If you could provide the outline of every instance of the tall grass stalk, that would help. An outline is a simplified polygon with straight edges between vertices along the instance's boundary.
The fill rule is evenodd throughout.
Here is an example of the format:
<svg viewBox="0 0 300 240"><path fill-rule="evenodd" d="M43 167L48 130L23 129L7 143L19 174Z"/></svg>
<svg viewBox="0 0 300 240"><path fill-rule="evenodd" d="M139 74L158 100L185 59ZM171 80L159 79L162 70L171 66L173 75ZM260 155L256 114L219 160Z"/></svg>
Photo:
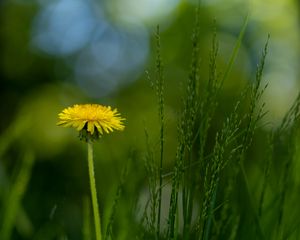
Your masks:
<svg viewBox="0 0 300 240"><path fill-rule="evenodd" d="M204 149L206 144L208 131L210 127L211 121L215 112L215 110L218 104L217 97L218 87L219 89L217 74L217 64L218 46L216 32L216 28L214 30L212 41L209 63L209 77L207 85L204 91L200 107L200 111L199 116L200 120L199 153L199 160L202 161L204 154Z"/></svg>
<svg viewBox="0 0 300 240"><path fill-rule="evenodd" d="M157 165L154 158L154 153L150 145L148 132L145 128L146 144L146 145L145 167L148 179L148 184L150 196L149 200L145 209L144 216L144 220L146 220L148 230L151 234L151 235L155 236L157 232L156 229L157 225L156 224L157 217L158 195L158 190L157 188L159 176L158 172L159 172ZM148 207L149 205L150 213L150 218L147 213Z"/></svg>
<svg viewBox="0 0 300 240"><path fill-rule="evenodd" d="M233 142L237 139L241 123L240 117L238 113L240 102L238 101L232 113L226 120L221 130L216 135L216 139L211 160L207 163L206 172L204 179L204 197L200 216L198 222L200 229L199 239L207 239L209 235L210 229L211 220L216 199L217 190L221 172L225 167L232 156L240 149L240 145L233 147L231 146L232 142Z"/></svg>
<svg viewBox="0 0 300 240"><path fill-rule="evenodd" d="M193 30L192 39L192 51L190 71L188 79L186 93L186 98L182 101L184 101L182 120L186 121L187 126L185 130L186 138L184 142L186 152L183 161L184 168L182 169L183 173L182 186L182 195L183 235L184 239L190 238L189 237L191 230L192 219L196 181L196 176L195 172L192 167L193 161L193 150L195 142L195 133L197 117L199 109L199 81L200 79L199 74L200 70L199 41L200 24L199 15L199 5L196 9L195 20L195 25ZM185 132L178 133L181 134Z"/></svg>
<svg viewBox="0 0 300 240"><path fill-rule="evenodd" d="M198 43L199 31L196 29L193 35L193 48L191 70L187 84L185 97L183 100L183 110L178 125L178 144L176 153L176 157L173 176L172 177L172 187L170 199L170 205L168 219L168 226L167 235L169 239L177 238L178 231L175 231L175 224L177 220L179 224L179 219L176 218L178 205L178 194L181 181L183 181L182 200L183 203L188 203L192 204L192 202L187 179L192 176L187 175L188 173L184 171L184 167L191 165L190 156L192 148L192 144L194 139L194 129L196 120L198 105L198 100L196 87L198 79L199 58L198 53ZM183 218L184 220L188 219L189 207L186 207L187 211L183 211ZM186 221L184 223L186 230L188 225Z"/></svg>
<svg viewBox="0 0 300 240"><path fill-rule="evenodd" d="M156 80L153 82L151 82L151 86L154 88L158 103L159 131L159 160L155 161L154 153L150 147L149 136L147 130L145 130L146 142L147 151L145 159L145 165L148 178L150 194L150 199L148 204L150 204L150 217L148 217L146 212L144 215L146 217L147 223L148 228L152 235L155 235L156 240L160 238L161 220L162 189L163 187L163 173L164 151L164 139L165 119L164 106L165 102L164 97L164 85L163 64L161 54L161 45L159 25L158 27L157 25L155 37L156 47L156 59L155 63L156 71ZM146 72L148 79L151 81L150 75Z"/></svg>
<svg viewBox="0 0 300 240"><path fill-rule="evenodd" d="M165 123L164 116L164 82L163 69L163 65L161 57L161 48L160 37L159 26L157 26L156 37L156 49L157 47L156 55L157 53L156 60L156 70L157 74L156 83L156 93L158 100L159 110L160 132L160 154L159 169L159 173L158 200L158 210L157 219L156 236L158 240L160 233L161 212L162 192L163 168L164 146L164 127Z"/></svg>
<svg viewBox="0 0 300 240"><path fill-rule="evenodd" d="M254 200L252 196L247 175L244 165L244 161L246 152L251 145L255 130L258 126L259 121L265 116L266 112L264 109L266 103L261 103L261 98L266 89L269 84L262 85L262 76L265 64L268 49L268 45L270 36L268 36L266 43L262 52L260 62L257 67L256 74L255 82L251 85L249 87L250 102L248 111L245 115L245 129L244 133L242 137L242 147L237 158L237 162L240 168L244 182L245 186L246 193L250 203L251 213L252 211L257 233L261 239L265 239L264 233L260 223L259 214L256 209L254 205Z"/></svg>
<svg viewBox="0 0 300 240"><path fill-rule="evenodd" d="M218 104L217 100L218 94L223 84L228 77L231 71L236 58L237 54L242 42L248 22L249 16L247 15L243 24L236 43L227 66L224 74L220 82L218 82L217 69L216 60L217 62L218 49L218 45L216 35L216 30L215 28L212 43L212 48L210 56L209 74L209 78L208 83L202 103L200 113L200 133L201 131L200 139L199 158L202 163L204 153L204 149L207 139L207 133L210 126L211 119L213 118L214 112ZM210 194L210 197L205 191L204 198L203 203L204 203L201 215L200 215L198 224L201 232L200 236L203 236L205 240L208 238L210 230L212 218L212 214L211 211L207 217L206 211L208 210L207 201L207 197L210 198L213 196L212 202L209 209L214 209L218 186L218 179L213 188L215 192ZM210 174L208 170L209 166L208 163L203 163L201 172L203 172L204 189L209 186L205 186L207 184L207 174ZM208 217L208 224L204 223L206 222L205 218ZM238 107L239 103L235 106ZM203 227L206 226L204 231Z"/></svg>

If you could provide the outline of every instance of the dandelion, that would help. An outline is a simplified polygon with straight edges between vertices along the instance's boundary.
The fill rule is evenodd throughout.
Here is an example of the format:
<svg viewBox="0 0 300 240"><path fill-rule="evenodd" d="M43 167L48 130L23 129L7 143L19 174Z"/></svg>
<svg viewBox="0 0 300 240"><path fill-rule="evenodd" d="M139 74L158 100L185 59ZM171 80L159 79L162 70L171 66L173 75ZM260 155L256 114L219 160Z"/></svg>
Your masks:
<svg viewBox="0 0 300 240"><path fill-rule="evenodd" d="M56 125L67 127L73 127L77 129L80 133L80 137L85 140L92 139L98 139L104 132L107 133L113 132L115 130L123 130L124 126L122 121L126 119L120 117L120 115L116 109L112 110L110 106L104 106L96 104L85 104L81 105L75 105L71 107L66 108L58 115L60 120Z"/></svg>
<svg viewBox="0 0 300 240"><path fill-rule="evenodd" d="M90 183L92 202L93 208L96 237L97 240L102 240L101 229L101 223L98 204L96 188L94 169L93 152L93 140L96 140L105 133L109 133L115 130L123 130L124 126L123 122L125 119L121 117L117 110L117 109L112 110L110 106L104 106L96 104L85 104L81 105L75 105L71 107L65 108L62 112L58 114L59 119L58 126L69 127L74 127L79 133L79 137L87 142L88 148L88 163Z"/></svg>

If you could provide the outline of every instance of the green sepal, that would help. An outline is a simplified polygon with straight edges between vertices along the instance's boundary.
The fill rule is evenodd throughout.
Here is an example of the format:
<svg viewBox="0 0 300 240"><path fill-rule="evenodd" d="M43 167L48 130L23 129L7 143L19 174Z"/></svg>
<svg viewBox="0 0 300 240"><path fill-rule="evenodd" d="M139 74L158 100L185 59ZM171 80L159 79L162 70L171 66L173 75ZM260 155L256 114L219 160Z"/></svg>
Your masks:
<svg viewBox="0 0 300 240"><path fill-rule="evenodd" d="M93 141L98 140L101 136L101 135L97 128L95 130L93 134L91 134L91 133L87 131L87 124L86 124L83 129L79 131L79 136L80 140L87 142L90 140Z"/></svg>

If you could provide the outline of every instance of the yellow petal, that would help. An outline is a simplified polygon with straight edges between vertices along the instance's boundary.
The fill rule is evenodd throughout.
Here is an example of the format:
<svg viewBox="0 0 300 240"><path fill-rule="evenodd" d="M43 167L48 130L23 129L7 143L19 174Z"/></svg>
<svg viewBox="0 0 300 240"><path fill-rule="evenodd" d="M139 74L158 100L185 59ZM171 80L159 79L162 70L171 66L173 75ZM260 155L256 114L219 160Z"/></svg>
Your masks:
<svg viewBox="0 0 300 240"><path fill-rule="evenodd" d="M86 121L83 121L79 122L79 123L77 127L78 132L79 131L82 130L86 123Z"/></svg>
<svg viewBox="0 0 300 240"><path fill-rule="evenodd" d="M94 123L90 121L88 123L88 133L89 131L92 135L94 132Z"/></svg>

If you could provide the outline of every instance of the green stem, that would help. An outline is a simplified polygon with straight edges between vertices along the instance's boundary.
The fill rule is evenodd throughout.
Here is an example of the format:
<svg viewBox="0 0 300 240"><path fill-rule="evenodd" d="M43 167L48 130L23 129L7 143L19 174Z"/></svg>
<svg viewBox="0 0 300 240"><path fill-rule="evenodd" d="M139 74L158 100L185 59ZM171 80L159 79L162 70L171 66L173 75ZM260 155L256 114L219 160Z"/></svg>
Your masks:
<svg viewBox="0 0 300 240"><path fill-rule="evenodd" d="M93 154L93 144L90 139L89 141L88 139L88 167L89 171L90 185L92 200L93 209L94 217L95 230L96 236L96 240L102 240L101 229L100 218L99 209L98 205L96 188L95 177L94 169Z"/></svg>
<svg viewBox="0 0 300 240"><path fill-rule="evenodd" d="M213 194L209 209L209 213L208 218L206 222L204 233L204 239L207 240L210 238L210 233L213 217L216 201L217 192L218 188L218 184L219 180L217 180L216 186Z"/></svg>
<svg viewBox="0 0 300 240"><path fill-rule="evenodd" d="M163 119L162 117L161 128L161 139L160 146L161 144L160 155L160 160L159 177L159 187L158 206L158 210L157 227L157 239L159 239L160 233L160 225L161 211L162 193L162 184L163 178L162 174L163 168L163 161L164 143L164 132Z"/></svg>

